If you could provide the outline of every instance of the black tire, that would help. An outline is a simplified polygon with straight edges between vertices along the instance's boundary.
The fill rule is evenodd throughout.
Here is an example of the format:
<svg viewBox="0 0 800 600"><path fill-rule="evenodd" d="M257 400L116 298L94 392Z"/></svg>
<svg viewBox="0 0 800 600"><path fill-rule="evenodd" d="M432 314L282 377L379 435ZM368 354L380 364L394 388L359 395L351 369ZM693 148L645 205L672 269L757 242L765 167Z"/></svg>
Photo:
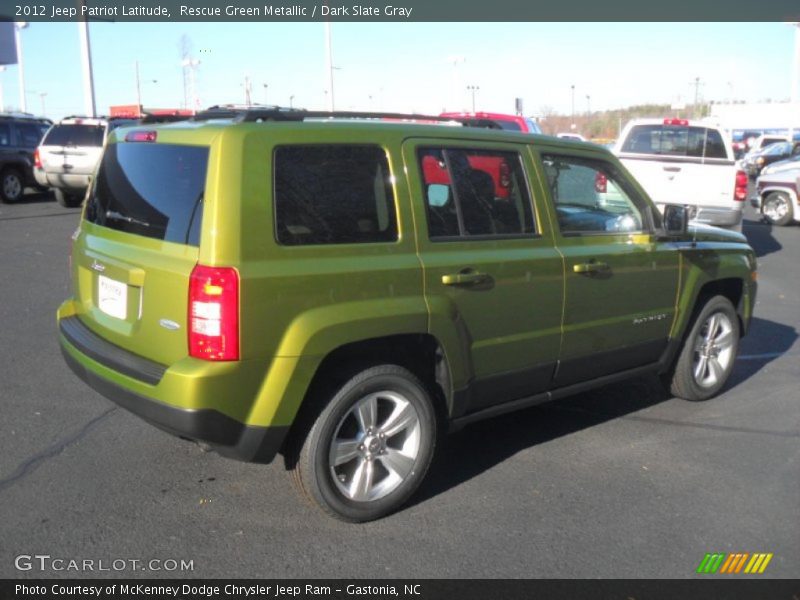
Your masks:
<svg viewBox="0 0 800 600"><path fill-rule="evenodd" d="M781 226L788 225L793 219L793 205L790 196L784 192L771 192L764 198L761 209L762 213L768 222L774 225Z"/></svg>
<svg viewBox="0 0 800 600"><path fill-rule="evenodd" d="M698 314L684 342L671 377L670 390L674 396L692 401L701 401L709 399L718 393L725 384L733 368L738 350L740 334L738 317L732 303L724 296L714 296L708 300Z"/></svg>
<svg viewBox="0 0 800 600"><path fill-rule="evenodd" d="M0 176L0 200L5 203L12 203L21 199L24 193L24 180L20 171L12 166L3 170Z"/></svg>
<svg viewBox="0 0 800 600"><path fill-rule="evenodd" d="M436 418L430 394L423 383L407 369L396 365L379 365L363 370L345 382L320 412L302 443L294 468L294 478L300 489L319 507L333 517L350 522L364 522L374 520L397 510L415 492L429 468L436 442ZM334 448L340 449L342 462L336 466L334 459ZM374 428L362 427L362 423L374 423ZM398 429L406 420L409 424Z"/></svg>
<svg viewBox="0 0 800 600"><path fill-rule="evenodd" d="M66 208L73 208L79 206L83 200L83 195L69 194L58 188L54 188L53 191L57 202L62 206Z"/></svg>

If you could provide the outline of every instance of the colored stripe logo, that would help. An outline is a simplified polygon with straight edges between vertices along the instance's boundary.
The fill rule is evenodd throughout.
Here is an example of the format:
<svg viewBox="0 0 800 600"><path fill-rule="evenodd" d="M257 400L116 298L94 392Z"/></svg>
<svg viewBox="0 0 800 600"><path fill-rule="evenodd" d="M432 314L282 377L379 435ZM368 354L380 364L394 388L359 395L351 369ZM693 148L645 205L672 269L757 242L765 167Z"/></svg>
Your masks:
<svg viewBox="0 0 800 600"><path fill-rule="evenodd" d="M764 573L767 566L773 557L773 553L706 553L703 559L697 569L695 573L704 574L759 574Z"/></svg>

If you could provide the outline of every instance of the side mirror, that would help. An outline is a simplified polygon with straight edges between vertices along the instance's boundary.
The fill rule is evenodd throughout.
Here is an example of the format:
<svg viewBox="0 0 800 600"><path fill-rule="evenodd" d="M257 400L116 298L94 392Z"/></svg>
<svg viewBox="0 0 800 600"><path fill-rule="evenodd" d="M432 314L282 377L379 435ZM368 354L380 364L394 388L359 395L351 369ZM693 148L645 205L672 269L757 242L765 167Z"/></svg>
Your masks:
<svg viewBox="0 0 800 600"><path fill-rule="evenodd" d="M664 230L667 235L672 236L679 236L684 235L687 231L687 226L689 219L689 212L687 206L668 204L664 208L663 218Z"/></svg>

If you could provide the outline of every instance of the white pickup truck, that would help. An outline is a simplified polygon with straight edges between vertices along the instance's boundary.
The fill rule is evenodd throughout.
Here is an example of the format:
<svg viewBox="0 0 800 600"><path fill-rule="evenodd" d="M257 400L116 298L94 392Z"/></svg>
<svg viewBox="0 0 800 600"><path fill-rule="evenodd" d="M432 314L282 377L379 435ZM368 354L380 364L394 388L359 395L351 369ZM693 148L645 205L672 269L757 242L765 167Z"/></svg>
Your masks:
<svg viewBox="0 0 800 600"><path fill-rule="evenodd" d="M665 119L634 119L627 124L612 150L642 185L661 210L665 204L682 204L690 207L690 213L695 221L718 226L734 228L740 226L748 181L745 172L737 170L730 141L721 128L701 122L669 118Z"/></svg>

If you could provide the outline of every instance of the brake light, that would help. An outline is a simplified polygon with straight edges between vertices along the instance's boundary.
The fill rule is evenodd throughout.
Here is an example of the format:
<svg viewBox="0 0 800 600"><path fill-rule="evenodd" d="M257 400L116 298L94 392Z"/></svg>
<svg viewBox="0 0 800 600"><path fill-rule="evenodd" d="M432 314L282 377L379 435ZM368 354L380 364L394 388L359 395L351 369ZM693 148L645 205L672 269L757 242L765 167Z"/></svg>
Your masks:
<svg viewBox="0 0 800 600"><path fill-rule="evenodd" d="M499 186L503 188L509 188L511 185L511 180L510 167L505 161L501 161L499 165Z"/></svg>
<svg viewBox="0 0 800 600"><path fill-rule="evenodd" d="M128 133L125 138L125 142L155 142L157 137L157 131L145 131L139 130L137 131L133 131Z"/></svg>
<svg viewBox="0 0 800 600"><path fill-rule="evenodd" d="M189 353L192 357L214 361L234 361L239 359L239 276L235 269L228 267L210 267L197 264L190 275L189 294Z"/></svg>
<svg viewBox="0 0 800 600"><path fill-rule="evenodd" d="M595 179L595 191L598 193L607 193L607 177L601 172L596 172Z"/></svg>
<svg viewBox="0 0 800 600"><path fill-rule="evenodd" d="M42 168L42 165L40 155L39 148L35 148L33 155L33 158L34 168Z"/></svg>
<svg viewBox="0 0 800 600"><path fill-rule="evenodd" d="M673 119L666 118L662 121L664 125L683 126L688 126L689 124L688 120L684 119L671 118Z"/></svg>
<svg viewBox="0 0 800 600"><path fill-rule="evenodd" d="M748 179L747 174L743 171L740 170L736 172L734 196L734 200L739 201L744 201L747 195Z"/></svg>

